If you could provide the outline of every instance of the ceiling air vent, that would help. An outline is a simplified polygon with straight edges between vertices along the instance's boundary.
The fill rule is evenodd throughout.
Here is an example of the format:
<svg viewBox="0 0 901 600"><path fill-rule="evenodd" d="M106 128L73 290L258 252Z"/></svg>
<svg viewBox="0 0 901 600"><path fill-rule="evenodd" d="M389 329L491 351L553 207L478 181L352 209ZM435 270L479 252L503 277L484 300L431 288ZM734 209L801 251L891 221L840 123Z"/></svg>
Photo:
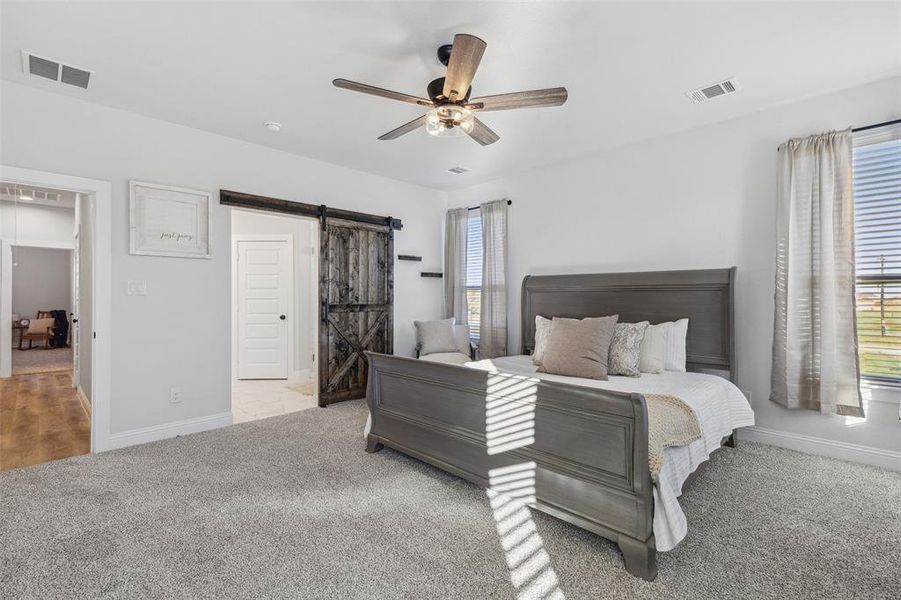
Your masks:
<svg viewBox="0 0 901 600"><path fill-rule="evenodd" d="M686 96L694 103L702 103L715 98L733 93L739 89L737 81L733 77L723 81L700 88L686 92Z"/></svg>
<svg viewBox="0 0 901 600"><path fill-rule="evenodd" d="M37 200L42 200L52 202L59 202L62 196L57 192L33 189L7 185L2 185L0 188L0 196L5 196L12 200L28 201Z"/></svg>
<svg viewBox="0 0 901 600"><path fill-rule="evenodd" d="M22 51L23 69L26 74L34 75L81 88L86 89L90 80L91 72L86 70L63 64L57 61L33 55L28 52Z"/></svg>
<svg viewBox="0 0 901 600"><path fill-rule="evenodd" d="M454 166L456 167L449 168L448 171L456 175L460 175L471 171L471 169L461 166Z"/></svg>

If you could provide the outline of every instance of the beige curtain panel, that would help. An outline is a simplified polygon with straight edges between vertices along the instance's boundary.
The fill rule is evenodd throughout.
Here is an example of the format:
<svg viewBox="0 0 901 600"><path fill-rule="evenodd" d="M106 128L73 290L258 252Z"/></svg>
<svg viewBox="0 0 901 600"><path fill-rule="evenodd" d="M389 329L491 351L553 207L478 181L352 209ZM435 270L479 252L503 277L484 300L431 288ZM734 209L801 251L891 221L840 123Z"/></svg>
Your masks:
<svg viewBox="0 0 901 600"><path fill-rule="evenodd" d="M500 200L481 204L480 208L483 242L483 268L481 293L479 354L481 358L492 358L507 355L506 279L507 257L507 200Z"/></svg>
<svg viewBox="0 0 901 600"><path fill-rule="evenodd" d="M468 324L468 310L466 293L467 249L467 235L468 213L466 208L448 210L446 215L444 265L445 318L455 318L457 323Z"/></svg>
<svg viewBox="0 0 901 600"><path fill-rule="evenodd" d="M787 141L779 149L775 314L771 400L788 408L818 410L825 414L863 416L859 379L855 309L854 212L852 189L852 133L848 130Z"/></svg>

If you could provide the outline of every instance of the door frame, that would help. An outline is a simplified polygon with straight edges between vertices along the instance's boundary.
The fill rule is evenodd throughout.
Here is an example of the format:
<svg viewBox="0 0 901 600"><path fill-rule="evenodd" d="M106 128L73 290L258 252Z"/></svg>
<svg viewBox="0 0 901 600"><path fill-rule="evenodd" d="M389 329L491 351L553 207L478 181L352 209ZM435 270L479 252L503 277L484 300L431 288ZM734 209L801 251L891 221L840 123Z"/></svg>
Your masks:
<svg viewBox="0 0 901 600"><path fill-rule="evenodd" d="M3 254L3 258L0 258L0 296L0 307L10 307L9 313L4 309L0 321L3 325L3 331L0 335L0 377L11 377L11 353L7 350L11 345L11 321L12 307L11 294L15 284L12 275L12 253L15 248L37 248L53 250L64 250L70 252L70 260L74 259L73 254L78 252L74 236L72 244L59 242L27 240L20 242L13 243L8 240L0 240L0 250ZM73 344L73 376L75 375L74 362L77 358L77 347ZM73 326L70 322L70 334ZM73 378L73 387L77 387ZM68 312L73 312L74 306ZM25 317L32 318L29 314Z"/></svg>
<svg viewBox="0 0 901 600"><path fill-rule="evenodd" d="M238 247L240 242L266 241L287 242L290 264L291 280L290 299L286 313L288 323L292 326L287 328L288 335L287 344L287 368L286 381L292 381L296 372L295 358L297 318L294 311L297 300L296 294L297 288L296 267L294 259L294 236L290 234L232 234L232 328L232 357L233 379L238 380L240 363L239 358L239 344L240 334L238 324L239 289L240 285L238 269L239 263Z"/></svg>
<svg viewBox="0 0 901 600"><path fill-rule="evenodd" d="M337 219L387 227L389 231L389 255L392 271L395 259L393 237L394 231L403 229L402 220L389 216L388 217L333 208L325 205L317 205L220 189L219 205L240 209L286 215L315 218L319 220L318 241L318 260L313 260L316 277L314 285L317 311L316 321L318 329L316 348L314 355L313 374L316 379L317 397L322 389L324 379L321 374L323 351L322 333L327 310L323 303L322 285L323 277L327 277L327 271L323 275L323 239L328 240L324 231L328 219ZM390 334L393 340L393 287L392 285ZM233 334L232 360L231 369L235 369L234 355L235 351ZM326 407L329 403L318 397L319 407ZM234 373L229 373L230 383L234 380ZM232 316L236 312L232 307Z"/></svg>
<svg viewBox="0 0 901 600"><path fill-rule="evenodd" d="M111 281L112 196L111 182L0 164L0 180L12 183L57 189L93 196L94 202L93 222L92 275L92 316L93 332L91 370L92 374L91 415L91 452L95 453L110 449L111 375L111 306L112 302ZM3 306L0 315L0 365L7 365L11 358L11 294L9 298L0 297ZM10 248L8 242L2 247ZM10 272L5 268L4 273Z"/></svg>

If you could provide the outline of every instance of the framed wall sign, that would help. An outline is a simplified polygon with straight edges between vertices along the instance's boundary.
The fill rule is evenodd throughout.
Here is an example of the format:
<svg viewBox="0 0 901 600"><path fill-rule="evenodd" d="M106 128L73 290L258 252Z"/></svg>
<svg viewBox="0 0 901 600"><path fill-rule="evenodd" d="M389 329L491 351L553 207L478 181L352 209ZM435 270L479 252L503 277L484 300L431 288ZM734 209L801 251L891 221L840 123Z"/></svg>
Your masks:
<svg viewBox="0 0 901 600"><path fill-rule="evenodd" d="M130 181L129 223L130 227L130 253L134 255L147 255L192 258L211 258L210 240L212 197L211 192L136 181Z"/></svg>

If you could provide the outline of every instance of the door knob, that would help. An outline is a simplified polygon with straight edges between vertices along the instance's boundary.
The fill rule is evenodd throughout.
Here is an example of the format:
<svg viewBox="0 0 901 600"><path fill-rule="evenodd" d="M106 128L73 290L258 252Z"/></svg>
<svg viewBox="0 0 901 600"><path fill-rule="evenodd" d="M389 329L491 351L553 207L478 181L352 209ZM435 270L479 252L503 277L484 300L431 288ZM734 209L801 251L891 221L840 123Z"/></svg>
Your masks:
<svg viewBox="0 0 901 600"><path fill-rule="evenodd" d="M286 320L286 315L283 314L279 316L279 319L282 320Z"/></svg>

